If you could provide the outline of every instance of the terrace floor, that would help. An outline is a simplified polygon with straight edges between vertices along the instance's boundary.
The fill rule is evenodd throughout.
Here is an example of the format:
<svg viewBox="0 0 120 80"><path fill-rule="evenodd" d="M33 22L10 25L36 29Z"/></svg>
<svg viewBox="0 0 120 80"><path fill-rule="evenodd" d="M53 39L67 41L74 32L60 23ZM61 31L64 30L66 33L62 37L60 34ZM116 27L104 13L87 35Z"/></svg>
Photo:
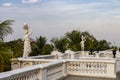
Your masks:
<svg viewBox="0 0 120 80"><path fill-rule="evenodd" d="M80 76L67 76L66 78L62 79L59 80L115 80L117 79L109 78L104 78L96 77L92 77Z"/></svg>

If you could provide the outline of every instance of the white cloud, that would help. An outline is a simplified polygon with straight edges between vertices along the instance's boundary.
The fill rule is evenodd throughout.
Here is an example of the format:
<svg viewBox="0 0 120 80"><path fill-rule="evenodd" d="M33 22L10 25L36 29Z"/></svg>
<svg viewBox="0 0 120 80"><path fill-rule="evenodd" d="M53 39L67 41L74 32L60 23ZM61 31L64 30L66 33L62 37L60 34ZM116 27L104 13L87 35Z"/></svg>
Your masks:
<svg viewBox="0 0 120 80"><path fill-rule="evenodd" d="M12 3L5 3L1 5L6 6L8 7L13 5L12 4Z"/></svg>
<svg viewBox="0 0 120 80"><path fill-rule="evenodd" d="M22 0L22 3L37 3L39 1L37 0Z"/></svg>

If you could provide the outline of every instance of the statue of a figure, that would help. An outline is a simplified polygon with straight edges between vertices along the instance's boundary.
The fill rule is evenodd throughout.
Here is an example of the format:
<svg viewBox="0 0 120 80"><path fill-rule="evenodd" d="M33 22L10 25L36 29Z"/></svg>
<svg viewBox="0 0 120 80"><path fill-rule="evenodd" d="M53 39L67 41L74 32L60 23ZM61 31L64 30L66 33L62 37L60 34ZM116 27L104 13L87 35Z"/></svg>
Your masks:
<svg viewBox="0 0 120 80"><path fill-rule="evenodd" d="M80 42L81 46L81 50L84 51L84 44L86 40L84 36L81 36L82 41Z"/></svg>
<svg viewBox="0 0 120 80"><path fill-rule="evenodd" d="M23 26L24 31L24 35L22 40L24 41L24 49L23 56L24 58L28 57L29 53L31 53L31 47L30 42L31 42L29 37L32 33L31 29L30 31L28 25L29 24L24 24L24 28Z"/></svg>

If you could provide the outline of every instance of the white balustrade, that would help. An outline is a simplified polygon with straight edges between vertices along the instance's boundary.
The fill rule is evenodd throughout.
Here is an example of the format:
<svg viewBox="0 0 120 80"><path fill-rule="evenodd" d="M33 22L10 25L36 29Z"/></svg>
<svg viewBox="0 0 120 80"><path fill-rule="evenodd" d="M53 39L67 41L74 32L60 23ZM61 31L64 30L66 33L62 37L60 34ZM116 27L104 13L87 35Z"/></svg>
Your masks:
<svg viewBox="0 0 120 80"><path fill-rule="evenodd" d="M63 72L62 74L63 70L62 66L63 68L62 64L63 63L52 66L48 68L47 69L47 76L49 80L55 80L60 78L63 77Z"/></svg>
<svg viewBox="0 0 120 80"><path fill-rule="evenodd" d="M31 59L27 58L29 59L19 58L14 58L16 59L12 59L11 62L12 66L11 64L12 70L15 69L26 67L39 64L47 63L55 60L53 59Z"/></svg>
<svg viewBox="0 0 120 80"><path fill-rule="evenodd" d="M115 78L116 78L116 60L73 60L75 59L67 60L61 60L63 59L56 60L52 60L48 63L41 64L37 63L35 63L36 62L40 60L36 60L32 59L34 63L35 64L35 65L23 68L18 69L3 73L0 73L0 80L55 80L59 79L68 75L77 76L85 76L98 77ZM25 60L28 61L32 61L30 60ZM43 60L41 59L40 59L41 61ZM25 61L24 59L23 61Z"/></svg>
<svg viewBox="0 0 120 80"><path fill-rule="evenodd" d="M64 53L63 54L62 59L68 59L68 54Z"/></svg>
<svg viewBox="0 0 120 80"><path fill-rule="evenodd" d="M68 75L74 75L89 76L100 77L104 77L115 78L116 77L115 68L116 70L115 66L115 63L117 62L113 61L109 61L105 60L107 61L93 60L88 61L90 60L71 60L67 62L67 69Z"/></svg>
<svg viewBox="0 0 120 80"><path fill-rule="evenodd" d="M18 69L6 72L2 73L0 73L0 80L38 80L38 76L40 76L38 74L41 68L39 67L41 66L35 65L34 66L23 68Z"/></svg>
<svg viewBox="0 0 120 80"><path fill-rule="evenodd" d="M63 68L64 70L63 65L63 61L61 60L57 61L53 61L49 63L35 65L27 67L14 70L6 72L0 73L0 80L54 80L64 77L64 75L63 70L64 72Z"/></svg>

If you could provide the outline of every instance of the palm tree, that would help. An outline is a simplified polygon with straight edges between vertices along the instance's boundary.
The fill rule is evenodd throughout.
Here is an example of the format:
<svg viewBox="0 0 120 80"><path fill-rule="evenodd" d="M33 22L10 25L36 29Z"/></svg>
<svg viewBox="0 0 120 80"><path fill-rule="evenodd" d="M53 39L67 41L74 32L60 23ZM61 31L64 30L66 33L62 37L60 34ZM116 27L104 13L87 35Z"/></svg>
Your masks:
<svg viewBox="0 0 120 80"><path fill-rule="evenodd" d="M57 51L65 52L63 51L67 50L68 43L69 43L68 39L63 37L64 38L57 39L59 38L54 38L50 41L53 43L55 49L59 50Z"/></svg>
<svg viewBox="0 0 120 80"><path fill-rule="evenodd" d="M10 70L10 60L13 56L13 54L9 47L9 46L6 45L6 43L0 42L0 72L8 70Z"/></svg>
<svg viewBox="0 0 120 80"><path fill-rule="evenodd" d="M42 54L44 55L45 54L50 54L50 53L53 49L53 47L51 45L47 44L47 40L46 37L41 36L38 38L36 38L36 42L35 42L37 46L36 45L36 51L35 49L33 50L38 52L35 53L39 54L37 53Z"/></svg>
<svg viewBox="0 0 120 80"><path fill-rule="evenodd" d="M73 30L72 32L67 32L65 35L69 41L69 46L68 47L74 51L76 51L80 50L80 42L81 38L80 35L81 37L81 32L77 30Z"/></svg>
<svg viewBox="0 0 120 80"><path fill-rule="evenodd" d="M98 42L98 46L100 50L103 50L110 49L110 44L112 43L105 41L107 40L101 40Z"/></svg>
<svg viewBox="0 0 120 80"><path fill-rule="evenodd" d="M36 43L39 48L40 49L44 47L42 46L45 46L47 41L46 37L39 36L41 37L37 38L36 39Z"/></svg>
<svg viewBox="0 0 120 80"><path fill-rule="evenodd" d="M12 34L13 31L11 27L13 21L14 22L13 20L12 20L6 20L1 22L0 20L0 41L3 41L4 39L8 34Z"/></svg>
<svg viewBox="0 0 120 80"><path fill-rule="evenodd" d="M8 34L12 34L13 31L11 27L13 21L14 22L13 20L12 20L6 20L1 22L0 20L0 65L1 63L0 67L0 71L6 71L6 68L8 71L8 67L10 70L10 60L12 56L12 52L8 46L7 47L5 43L3 43L4 39Z"/></svg>
<svg viewBox="0 0 120 80"><path fill-rule="evenodd" d="M76 44L80 42L80 38L81 32L77 30L73 30L72 32L68 32L65 34L67 38L71 43L72 44Z"/></svg>
<svg viewBox="0 0 120 80"><path fill-rule="evenodd" d="M10 42L5 42L5 45L9 47L11 51L12 51L15 58L20 57L22 56L23 50L23 43L21 39L16 39L18 40L8 41Z"/></svg>

